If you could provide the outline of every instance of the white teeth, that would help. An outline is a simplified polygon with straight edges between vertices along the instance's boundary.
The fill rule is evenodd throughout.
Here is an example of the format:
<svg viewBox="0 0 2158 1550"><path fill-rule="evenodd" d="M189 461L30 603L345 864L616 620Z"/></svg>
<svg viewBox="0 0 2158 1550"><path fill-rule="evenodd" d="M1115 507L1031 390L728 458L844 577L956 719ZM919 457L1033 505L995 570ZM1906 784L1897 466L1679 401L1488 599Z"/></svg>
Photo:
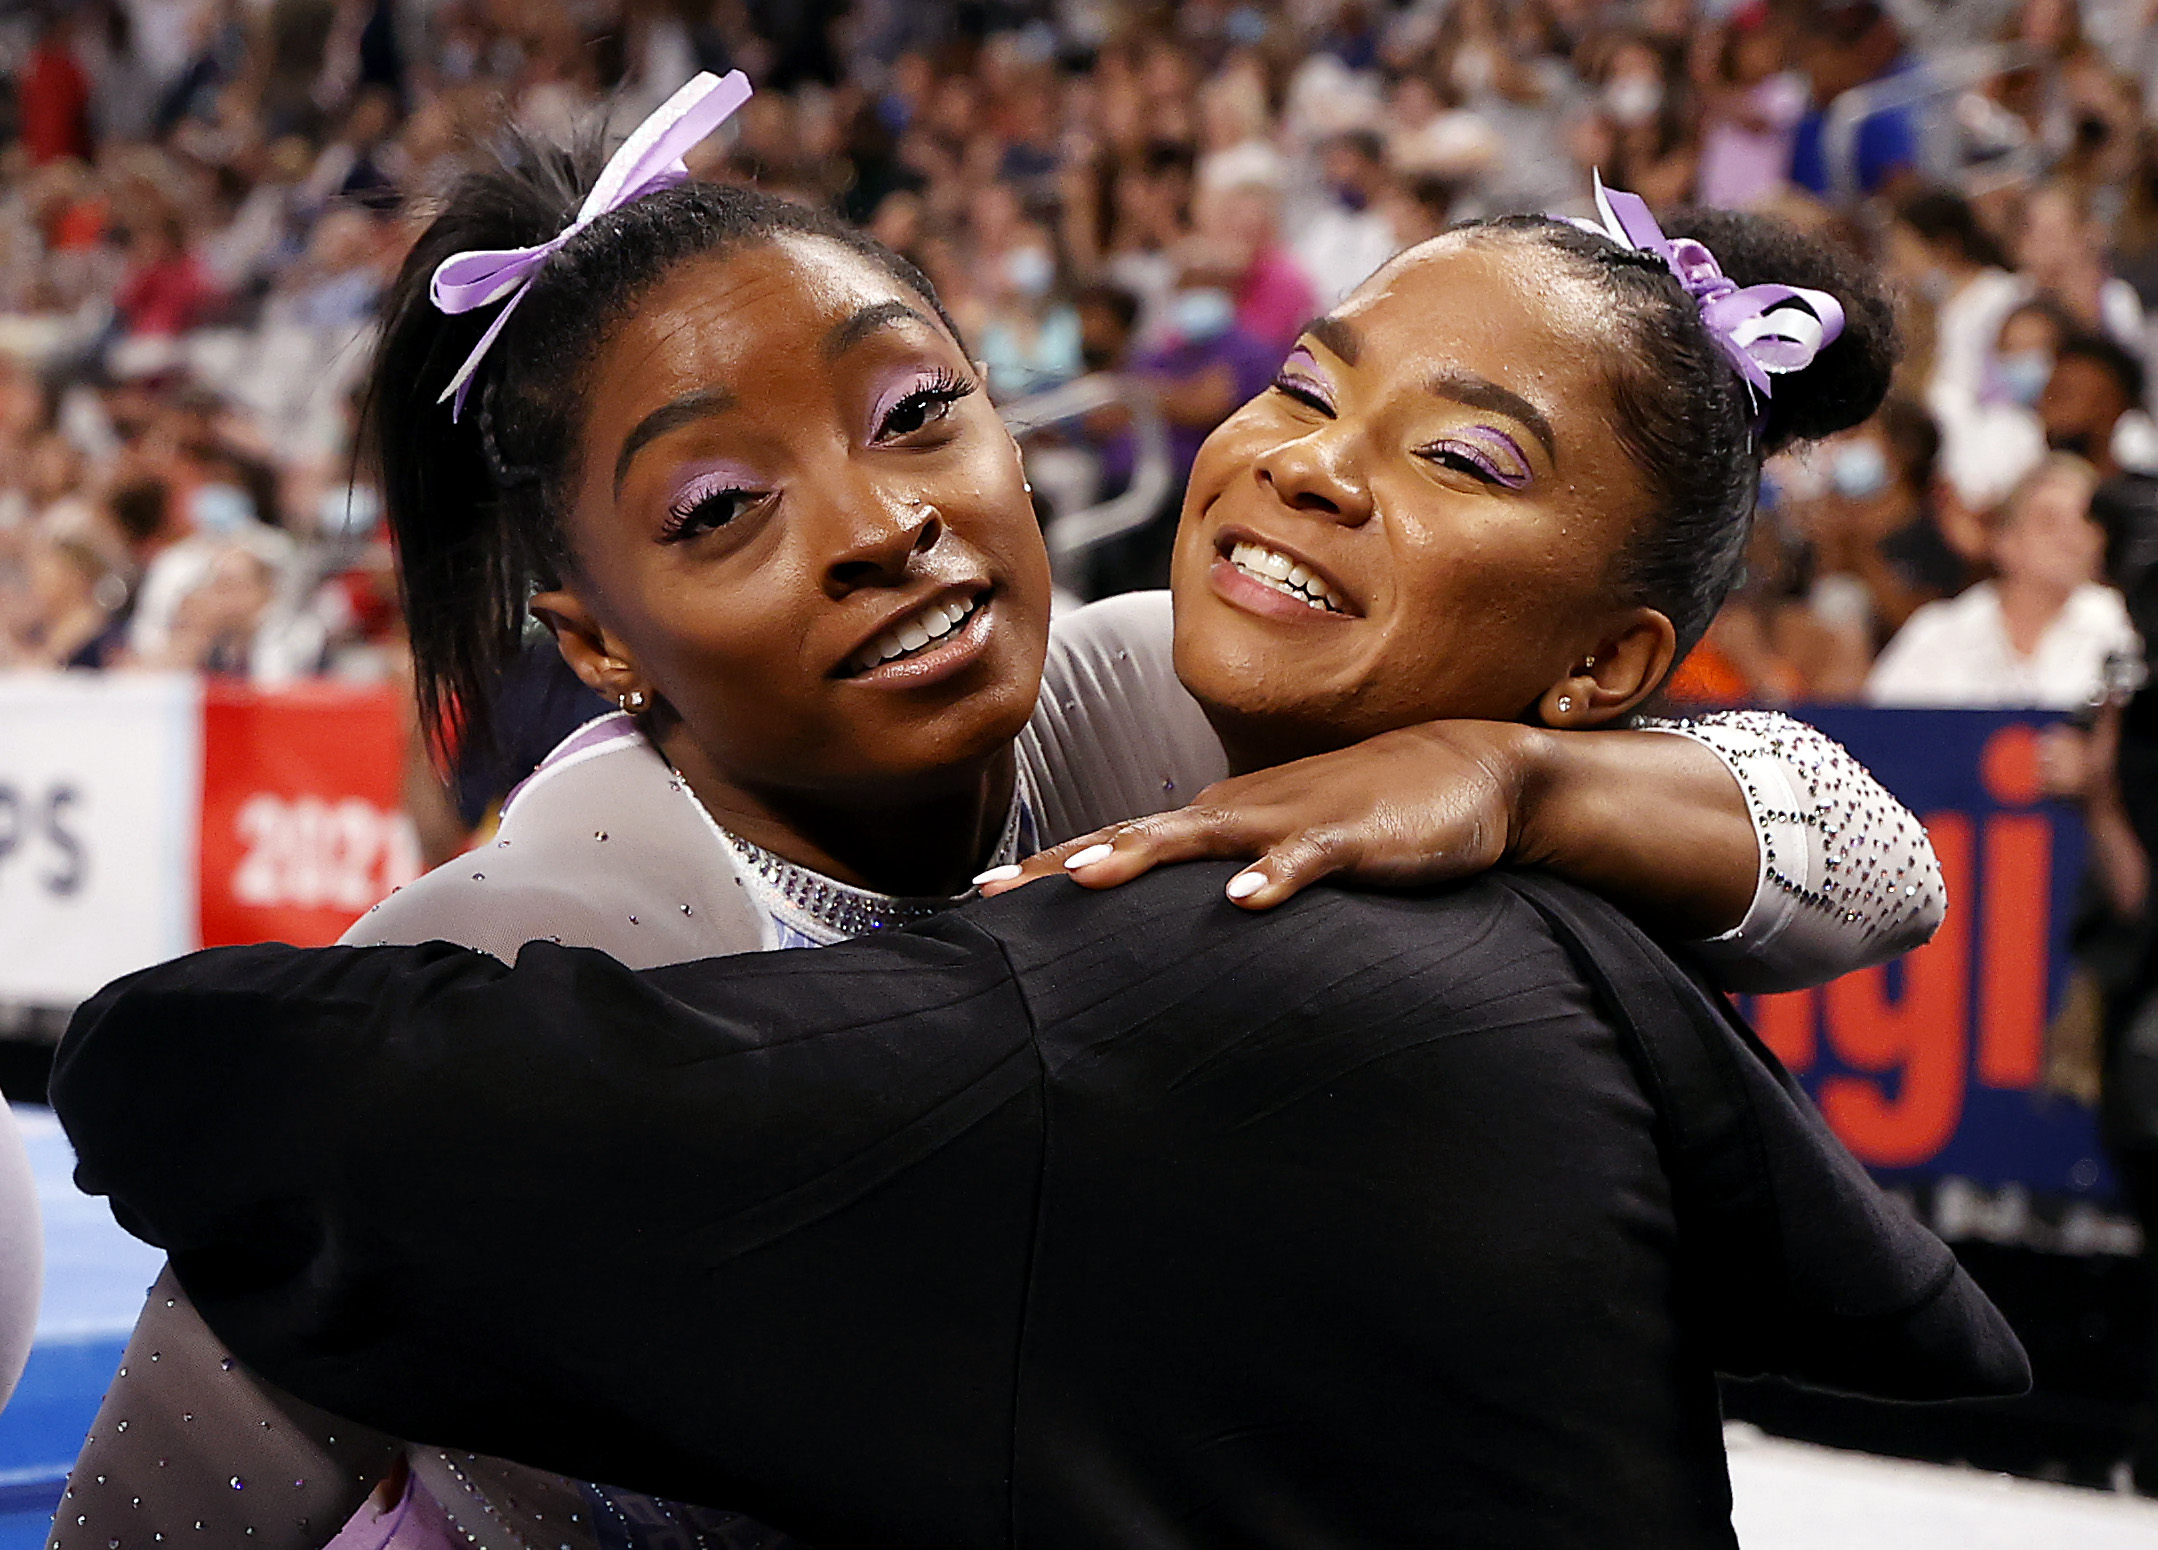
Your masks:
<svg viewBox="0 0 2158 1550"><path fill-rule="evenodd" d="M1337 592L1309 568L1278 552L1253 543L1240 541L1232 545L1229 555L1230 562L1247 575L1316 609L1337 613L1346 611Z"/></svg>
<svg viewBox="0 0 2158 1550"><path fill-rule="evenodd" d="M979 599L960 603L932 603L890 630L880 633L850 661L849 666L854 673L866 672L883 662L915 652L951 634L975 612L979 605Z"/></svg>

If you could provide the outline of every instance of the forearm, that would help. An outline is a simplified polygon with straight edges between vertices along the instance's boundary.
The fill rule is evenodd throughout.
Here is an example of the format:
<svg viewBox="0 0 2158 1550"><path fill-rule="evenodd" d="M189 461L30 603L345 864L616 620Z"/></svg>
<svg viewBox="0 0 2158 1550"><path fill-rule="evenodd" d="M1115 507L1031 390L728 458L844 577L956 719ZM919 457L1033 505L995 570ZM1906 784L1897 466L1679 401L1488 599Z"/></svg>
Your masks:
<svg viewBox="0 0 2158 1550"><path fill-rule="evenodd" d="M1564 733L1524 727L1521 744L1523 790L1520 827L1508 845L1509 860L1550 870L1615 901L1656 932L1684 941L1716 936L1739 925L1757 893L1760 848L1743 793L1723 759L1696 741L1653 731L1609 730Z"/></svg>

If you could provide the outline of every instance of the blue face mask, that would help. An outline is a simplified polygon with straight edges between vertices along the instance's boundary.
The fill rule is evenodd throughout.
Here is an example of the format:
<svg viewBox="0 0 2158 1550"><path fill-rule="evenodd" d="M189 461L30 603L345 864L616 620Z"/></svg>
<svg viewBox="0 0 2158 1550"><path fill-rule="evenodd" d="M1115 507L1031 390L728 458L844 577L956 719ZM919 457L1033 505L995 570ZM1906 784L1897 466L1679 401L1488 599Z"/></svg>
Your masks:
<svg viewBox="0 0 2158 1550"><path fill-rule="evenodd" d="M1175 294L1170 307L1170 319L1175 332L1188 343L1208 342L1227 332L1235 320L1234 301L1226 290L1208 287L1183 290Z"/></svg>
<svg viewBox="0 0 2158 1550"><path fill-rule="evenodd" d="M331 488L322 494L317 516L317 527L322 536L330 539L357 540L371 533L380 519L381 509L379 494L370 486L355 485Z"/></svg>
<svg viewBox="0 0 2158 1550"><path fill-rule="evenodd" d="M1886 457L1879 445L1869 440L1847 442L1836 449L1830 468L1831 482L1838 493L1847 499L1864 500L1879 494L1888 485L1890 473Z"/></svg>
<svg viewBox="0 0 2158 1550"><path fill-rule="evenodd" d="M244 489L226 483L211 483L199 487L194 493L189 509L196 531L215 536L229 536L257 520L253 500Z"/></svg>
<svg viewBox="0 0 2158 1550"><path fill-rule="evenodd" d="M1019 247L1008 253L1005 262L1005 274L1007 281L1016 293L1028 299L1037 299L1048 292L1055 279L1055 264L1048 253L1037 247Z"/></svg>
<svg viewBox="0 0 2158 1550"><path fill-rule="evenodd" d="M2010 400L2026 407L2034 407L2051 376L2054 361L2048 351L2034 349L2018 351L1998 356L1995 362L1995 377L2004 395Z"/></svg>

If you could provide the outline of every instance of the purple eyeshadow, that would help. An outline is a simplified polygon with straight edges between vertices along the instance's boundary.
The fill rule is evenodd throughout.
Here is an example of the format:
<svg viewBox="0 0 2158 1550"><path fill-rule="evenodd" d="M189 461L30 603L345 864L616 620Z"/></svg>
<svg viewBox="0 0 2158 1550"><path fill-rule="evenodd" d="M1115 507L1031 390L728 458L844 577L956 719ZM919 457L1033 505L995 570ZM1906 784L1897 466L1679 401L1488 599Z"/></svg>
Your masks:
<svg viewBox="0 0 2158 1550"><path fill-rule="evenodd" d="M1332 391L1317 360L1307 348L1298 345L1286 358L1275 379L1277 385L1298 389L1319 399L1331 408L1333 404Z"/></svg>
<svg viewBox="0 0 2158 1550"><path fill-rule="evenodd" d="M1511 434L1496 426L1480 425L1468 428L1459 434L1463 437L1483 439L1487 445L1478 446L1475 439L1465 439L1442 443L1477 465L1497 483L1510 490L1523 488L1532 481L1529 460ZM1492 454L1503 451L1511 465Z"/></svg>
<svg viewBox="0 0 2158 1550"><path fill-rule="evenodd" d="M668 504L669 511L678 515L694 510L699 503L717 493L754 487L754 476L744 469L733 464L708 465L695 472L678 485Z"/></svg>

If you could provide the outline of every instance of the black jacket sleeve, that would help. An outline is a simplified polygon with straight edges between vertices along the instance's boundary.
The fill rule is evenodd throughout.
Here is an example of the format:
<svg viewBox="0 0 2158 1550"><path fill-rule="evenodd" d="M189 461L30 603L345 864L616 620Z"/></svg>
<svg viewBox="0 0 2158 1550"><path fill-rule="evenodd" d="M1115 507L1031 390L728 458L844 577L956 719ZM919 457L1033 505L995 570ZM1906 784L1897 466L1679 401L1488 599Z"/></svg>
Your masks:
<svg viewBox="0 0 2158 1550"><path fill-rule="evenodd" d="M111 1197L124 1226L164 1248L206 1319L253 1369L309 1399L409 1436L746 1511L822 1542L996 1542L1006 1522L1011 1377L1040 1158L1038 1077L1027 1015L996 942L950 918L921 932L811 953L767 953L635 975L599 953L530 944L515 969L450 946L300 951L271 945L210 951L116 983L80 1010L54 1070L53 1099L78 1149L82 1187Z"/></svg>

